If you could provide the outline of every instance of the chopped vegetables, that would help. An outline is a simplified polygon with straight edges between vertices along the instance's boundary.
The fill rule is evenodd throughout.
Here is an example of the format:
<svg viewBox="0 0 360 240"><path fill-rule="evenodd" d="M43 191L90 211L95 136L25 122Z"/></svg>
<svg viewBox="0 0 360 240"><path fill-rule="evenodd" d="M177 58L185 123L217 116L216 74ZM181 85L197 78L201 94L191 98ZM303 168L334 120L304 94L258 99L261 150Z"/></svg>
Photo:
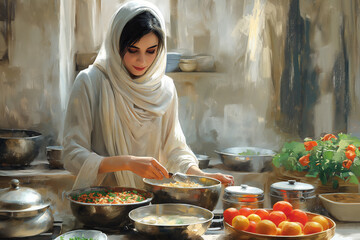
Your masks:
<svg viewBox="0 0 360 240"><path fill-rule="evenodd" d="M104 204L115 204L134 203L144 201L146 198L145 194L139 193L135 190L130 191L116 192L112 190L104 190L102 191L95 191L87 192L74 196L72 196L72 199L76 201L85 203Z"/></svg>

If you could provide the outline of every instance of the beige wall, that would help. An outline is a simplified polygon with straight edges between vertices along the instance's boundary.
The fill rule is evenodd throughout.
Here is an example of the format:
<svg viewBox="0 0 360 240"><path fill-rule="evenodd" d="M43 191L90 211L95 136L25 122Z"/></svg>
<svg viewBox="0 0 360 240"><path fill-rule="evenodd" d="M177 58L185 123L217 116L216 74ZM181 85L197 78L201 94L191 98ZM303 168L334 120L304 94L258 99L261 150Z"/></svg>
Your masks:
<svg viewBox="0 0 360 240"><path fill-rule="evenodd" d="M290 1L262 0L249 1L223 0L153 0L164 14L168 30L168 50L178 50L186 54L206 53L215 56L217 70L223 74L179 81L175 79L180 99L180 120L189 144L195 152L214 156L213 150L234 146L256 146L278 150L285 140L302 138L305 133L317 138L321 133L345 131L360 135L359 115L360 91L360 38L359 1L300 1L298 20L303 21L303 30L307 38L302 42L299 59L304 59L311 83L317 85L316 97L306 96L314 103L294 106L294 115L289 107L284 112L284 92L288 89L291 96L298 93L290 87L296 82L296 74L288 56L296 52L289 41L288 26L297 26L289 15ZM99 49L105 28L117 6L124 1L79 0L75 1L15 0L15 18L12 22L12 39L9 45L9 60L0 62L0 128L26 128L42 131L50 145L61 142L61 132L67 98L73 81L77 73L75 63L76 53L91 53ZM347 109L346 118L339 118L339 112ZM347 89L338 91L337 84L344 84ZM283 77L287 69L289 74L288 78ZM281 85L286 81L287 88Z"/></svg>

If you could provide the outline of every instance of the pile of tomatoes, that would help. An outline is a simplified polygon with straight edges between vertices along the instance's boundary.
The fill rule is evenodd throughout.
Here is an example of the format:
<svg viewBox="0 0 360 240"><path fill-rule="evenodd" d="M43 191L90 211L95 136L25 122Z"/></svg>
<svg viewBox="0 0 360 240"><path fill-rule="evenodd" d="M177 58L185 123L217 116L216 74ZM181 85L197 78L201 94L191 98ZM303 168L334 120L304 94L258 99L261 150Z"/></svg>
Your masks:
<svg viewBox="0 0 360 240"><path fill-rule="evenodd" d="M226 222L236 229L259 234L291 236L313 234L329 229L330 225L329 221L325 217L318 215L311 217L305 212L299 209L294 209L291 203L284 201L278 201L273 206L273 210L259 209L252 209L247 207L243 207L239 209L233 208L229 208L224 211L223 215Z"/></svg>

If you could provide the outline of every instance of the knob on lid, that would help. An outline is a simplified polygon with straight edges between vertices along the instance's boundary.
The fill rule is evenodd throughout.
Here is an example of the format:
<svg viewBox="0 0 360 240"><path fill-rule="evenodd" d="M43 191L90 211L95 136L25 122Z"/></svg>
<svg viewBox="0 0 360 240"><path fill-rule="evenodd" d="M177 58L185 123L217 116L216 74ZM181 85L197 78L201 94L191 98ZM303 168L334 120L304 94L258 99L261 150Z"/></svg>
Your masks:
<svg viewBox="0 0 360 240"><path fill-rule="evenodd" d="M0 190L0 210L20 210L28 208L34 206L39 205L43 203L42 198L42 196L35 190L31 188L24 187L20 187L20 183L18 179L14 179L10 181L10 186L11 187Z"/></svg>

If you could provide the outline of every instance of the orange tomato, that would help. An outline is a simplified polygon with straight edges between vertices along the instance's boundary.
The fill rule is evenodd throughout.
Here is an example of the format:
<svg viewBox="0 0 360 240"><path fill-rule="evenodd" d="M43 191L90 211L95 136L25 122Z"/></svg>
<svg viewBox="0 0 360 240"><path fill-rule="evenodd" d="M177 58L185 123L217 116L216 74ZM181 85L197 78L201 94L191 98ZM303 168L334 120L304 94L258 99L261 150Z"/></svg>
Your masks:
<svg viewBox="0 0 360 240"><path fill-rule="evenodd" d="M337 137L335 135L331 134L326 134L322 139L322 141L327 141L332 139L333 137L336 141Z"/></svg>
<svg viewBox="0 0 360 240"><path fill-rule="evenodd" d="M356 147L352 144L348 145L349 146L345 149L348 151L349 150L355 152L356 151Z"/></svg>
<svg viewBox="0 0 360 240"><path fill-rule="evenodd" d="M250 214L250 215L246 217L250 220L248 221L253 221L257 223L261 221L261 217L256 214L252 213L254 214Z"/></svg>
<svg viewBox="0 0 360 240"><path fill-rule="evenodd" d="M277 227L283 220L284 222L287 218L285 214L281 211L272 211L269 215L268 221L269 220L275 223Z"/></svg>
<svg viewBox="0 0 360 240"><path fill-rule="evenodd" d="M294 209L289 215L288 217L291 222L299 222L304 225L308 222L308 218L307 214L303 211L299 209Z"/></svg>
<svg viewBox="0 0 360 240"><path fill-rule="evenodd" d="M225 222L226 222L231 225L232 223L233 218L238 215L239 215L239 213L238 209L234 208L230 208L226 209L223 213L223 215Z"/></svg>
<svg viewBox="0 0 360 240"><path fill-rule="evenodd" d="M313 222L317 222L321 224L323 228L323 230L325 230L329 229L330 225L328 221L324 216L319 215L314 217L310 220Z"/></svg>
<svg viewBox="0 0 360 240"><path fill-rule="evenodd" d="M258 215L263 220L268 219L269 215L269 212L265 209L256 209L254 213Z"/></svg>
<svg viewBox="0 0 360 240"><path fill-rule="evenodd" d="M342 166L347 169L349 169L351 166L353 162L351 160L347 159L343 161Z"/></svg>
<svg viewBox="0 0 360 240"><path fill-rule="evenodd" d="M307 152L308 151L309 151L313 149L313 147L317 146L318 145L316 141L306 141L308 142L304 142L304 146Z"/></svg>
<svg viewBox="0 0 360 240"><path fill-rule="evenodd" d="M310 154L306 154L308 155L305 155L299 158L299 163L303 166L308 166L310 162L309 158L310 156Z"/></svg>
<svg viewBox="0 0 360 240"><path fill-rule="evenodd" d="M249 221L249 227L244 231L255 233L256 229L256 227L257 223L253 221Z"/></svg>
<svg viewBox="0 0 360 240"><path fill-rule="evenodd" d="M304 227L304 234L310 234L317 233L323 231L323 228L321 224L317 222L307 222Z"/></svg>
<svg viewBox="0 0 360 240"><path fill-rule="evenodd" d="M263 220L258 223L257 223L255 231L260 234L275 235L277 234L277 228L275 224L272 221L268 220Z"/></svg>
<svg viewBox="0 0 360 240"><path fill-rule="evenodd" d="M235 229L240 230L246 230L249 226L249 221L246 216L241 215L237 215L239 216L235 216L232 221L232 225Z"/></svg>
<svg viewBox="0 0 360 240"><path fill-rule="evenodd" d="M352 162L356 156L355 152L350 150L347 150L345 153L347 159L351 160Z"/></svg>
<svg viewBox="0 0 360 240"><path fill-rule="evenodd" d="M273 205L273 210L276 211L280 211L284 212L287 217L293 209L293 208L292 204L286 201L279 201L277 202Z"/></svg>
<svg viewBox="0 0 360 240"><path fill-rule="evenodd" d="M286 235L290 236L299 235L302 233L302 229L301 229L300 225L294 222L287 222L282 226L281 233L282 235Z"/></svg>
<svg viewBox="0 0 360 240"><path fill-rule="evenodd" d="M248 207L243 207L238 210L240 215L242 215L246 217L255 212L254 211L254 210Z"/></svg>

